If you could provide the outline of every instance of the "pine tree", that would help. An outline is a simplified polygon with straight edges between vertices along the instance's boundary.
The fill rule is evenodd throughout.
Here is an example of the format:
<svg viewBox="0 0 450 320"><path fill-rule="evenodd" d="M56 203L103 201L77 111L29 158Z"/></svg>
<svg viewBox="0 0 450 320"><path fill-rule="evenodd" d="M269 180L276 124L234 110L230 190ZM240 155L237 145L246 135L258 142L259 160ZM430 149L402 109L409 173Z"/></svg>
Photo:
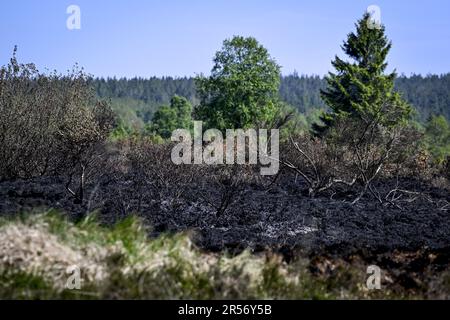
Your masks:
<svg viewBox="0 0 450 320"><path fill-rule="evenodd" d="M349 34L347 40L342 47L343 51L351 58L348 62L336 56L332 64L337 73L330 72L326 78L328 86L326 90L321 90L321 97L331 110L322 114L321 119L322 124L313 124L313 130L316 135L323 135L340 118L348 117L370 123L374 118L383 125L390 126L398 124L408 118L411 112L411 108L394 89L394 82L397 75L395 71L389 74L384 74L387 66L386 58L391 48L391 42L386 38L384 25L374 29L370 14L365 14L361 20L356 24L356 31Z"/></svg>

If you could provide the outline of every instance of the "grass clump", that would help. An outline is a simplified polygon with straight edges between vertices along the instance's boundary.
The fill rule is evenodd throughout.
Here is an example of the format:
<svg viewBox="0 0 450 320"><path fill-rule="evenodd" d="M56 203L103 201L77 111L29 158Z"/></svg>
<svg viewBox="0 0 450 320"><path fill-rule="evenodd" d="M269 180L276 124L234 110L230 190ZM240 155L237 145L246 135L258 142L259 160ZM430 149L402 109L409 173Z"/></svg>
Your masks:
<svg viewBox="0 0 450 320"><path fill-rule="evenodd" d="M101 226L92 214L76 224L59 214L52 211L46 213L18 217L0 222L0 298L5 299L321 299L381 297L379 293L370 293L364 287L366 276L364 268L347 269L339 265L331 276L316 275L310 271L308 260L301 259L287 265L278 255L268 253L254 256L248 250L236 256L230 256L225 253L215 254L202 252L192 242L188 234L164 235L156 239L148 239L148 229L137 217L130 217L110 227ZM76 265L80 272L80 289L67 288L71 274L67 271Z"/></svg>

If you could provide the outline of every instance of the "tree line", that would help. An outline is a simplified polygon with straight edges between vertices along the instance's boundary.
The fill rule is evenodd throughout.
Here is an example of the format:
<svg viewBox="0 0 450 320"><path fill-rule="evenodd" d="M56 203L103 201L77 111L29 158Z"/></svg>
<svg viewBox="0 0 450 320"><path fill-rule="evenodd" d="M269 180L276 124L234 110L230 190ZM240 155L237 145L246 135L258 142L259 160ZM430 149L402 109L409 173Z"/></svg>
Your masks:
<svg viewBox="0 0 450 320"><path fill-rule="evenodd" d="M122 114L124 118L145 123L151 121L154 112L162 106L169 104L172 97L176 95L184 97L194 104L198 102L195 79L191 77L176 78L172 77L153 77L148 79L142 78L134 78L130 79L122 78L98 78L92 79L92 83L95 88L96 94L101 98L107 98L111 99L117 111ZM401 75L394 82L395 88L417 111L415 118L420 122L425 123L431 115L441 115L450 121L450 73L439 75L413 75L409 76ZM302 114L309 114L319 109L327 109L326 103L321 99L320 91L325 89L327 85L325 78L312 75L300 75L295 72L293 74L281 77L280 82L279 93L282 100L293 107Z"/></svg>

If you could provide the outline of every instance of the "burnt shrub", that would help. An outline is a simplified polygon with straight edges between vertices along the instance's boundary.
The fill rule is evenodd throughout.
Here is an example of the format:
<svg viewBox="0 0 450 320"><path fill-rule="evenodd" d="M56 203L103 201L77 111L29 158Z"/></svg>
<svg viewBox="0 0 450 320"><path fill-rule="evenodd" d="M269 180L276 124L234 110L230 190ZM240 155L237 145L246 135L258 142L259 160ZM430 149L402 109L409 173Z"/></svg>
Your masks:
<svg viewBox="0 0 450 320"><path fill-rule="evenodd" d="M93 162L98 161L99 153L115 122L114 116L108 105L95 99L95 95L88 82L88 76L81 70L76 67L66 75L62 75L55 73L48 74L40 73L33 64L20 64L16 58L16 49L9 64L0 68L0 180L22 178L29 178L47 175L68 175L67 189L76 197L78 201L82 201L87 169ZM77 185L76 189L72 188L73 183Z"/></svg>
<svg viewBox="0 0 450 320"><path fill-rule="evenodd" d="M443 171L443 175L449 180L450 180L450 156L447 156L445 163L444 161Z"/></svg>
<svg viewBox="0 0 450 320"><path fill-rule="evenodd" d="M324 137L320 138L305 134L292 137L282 145L282 152L281 163L305 181L307 186L307 193L312 196L329 191L334 191L338 187L359 195L354 199L354 203L359 201L364 194L369 193L380 202L384 202L385 198L373 187L376 180L396 178L414 175L418 178L424 180L434 172L429 166L427 160L421 159L420 138L420 133L406 124L389 126L379 122L376 118L366 121L360 119L342 118L337 120Z"/></svg>
<svg viewBox="0 0 450 320"><path fill-rule="evenodd" d="M342 149L338 150L337 146L328 143L324 140L307 134L291 136L290 139L284 142L281 147L281 163L295 174L296 179L303 179L307 186L307 192L309 196L314 196L331 188L334 184L341 183L353 184L354 177L352 177L353 170L349 167L348 152Z"/></svg>
<svg viewBox="0 0 450 320"><path fill-rule="evenodd" d="M129 206L128 211L144 212L159 210L174 214L179 214L190 205L201 206L218 217L223 216L232 205L239 200L240 194L248 185L264 187L268 182L261 177L258 165L236 165L220 164L216 165L196 164L174 164L171 159L171 154L174 144L170 143L159 144L145 138L136 138L122 142L121 149L125 159L126 177L133 192L127 202Z"/></svg>
<svg viewBox="0 0 450 320"><path fill-rule="evenodd" d="M171 152L173 144L169 143L159 144L145 138L129 139L125 150L125 156L128 162L128 173L136 188L136 191L143 195L148 193L151 198L160 201L178 201L186 191L190 189L190 185L197 174L197 166L187 165L176 165L171 160Z"/></svg>

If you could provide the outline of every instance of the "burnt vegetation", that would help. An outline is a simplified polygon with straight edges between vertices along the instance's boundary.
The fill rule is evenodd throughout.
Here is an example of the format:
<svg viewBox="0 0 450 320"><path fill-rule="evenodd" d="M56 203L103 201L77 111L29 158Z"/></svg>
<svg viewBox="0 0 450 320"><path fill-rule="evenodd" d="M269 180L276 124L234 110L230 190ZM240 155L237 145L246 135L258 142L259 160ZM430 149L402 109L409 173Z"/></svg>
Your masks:
<svg viewBox="0 0 450 320"><path fill-rule="evenodd" d="M416 249L424 244L437 248L448 247L449 236L448 201L449 184L446 163L436 164L420 146L420 133L407 126L386 128L375 118L363 123L353 119L340 120L325 136L288 132L281 144L279 174L272 176L261 176L258 165L174 165L169 157L173 146L170 142L155 142L151 136L132 136L125 139L109 139L115 124L115 118L107 103L96 99L84 73L79 70L67 75L42 75L31 65L19 64L13 56L10 64L2 69L0 83L1 115L0 208L2 213L8 215L38 208L56 208L65 211L74 219L79 219L91 212L97 212L103 223L112 223L136 213L153 226L153 235L190 229L197 230L197 242L205 248L215 250L229 248L298 247L310 249L339 246L358 248L363 244L376 248L397 247ZM383 240L379 239L382 230Z"/></svg>
<svg viewBox="0 0 450 320"><path fill-rule="evenodd" d="M172 143L150 133L117 136L118 121L108 102L97 99L90 77L77 68L65 75L40 73L32 64L20 64L14 55L9 64L0 70L0 213L10 215L39 208L54 208L62 210L75 220L95 211L103 223L113 223L130 215L139 215L153 228L150 235L187 230L196 230L196 241L200 246L211 250L252 248L258 250L268 247L278 250L298 248L309 250L386 250L397 249L418 250L423 247L443 250L450 245L449 167L448 160L434 161L423 142L423 134L409 121L411 109L393 89L395 75L384 75L384 59L390 46L382 33L374 35L383 48L367 57L354 57L357 63L344 66L342 59L334 62L338 72L328 77L329 91L323 93L332 108L311 132L295 130L293 113L276 98L275 86L266 83L279 77L279 68L255 39L240 38L226 42L225 50L234 50L252 53L253 48L262 64L269 63L270 76L260 78L257 86L242 93L239 76L248 81L244 68L223 68L237 73L223 81L221 72L215 73L214 83L223 83L234 96L210 97L208 78L198 79L204 85L202 94L210 100L195 109L205 117L217 116L211 106L227 110L240 103L240 113L224 112L210 122L226 125L237 123L249 128L253 123L287 123L282 127L279 174L261 177L258 165L175 165L171 160ZM251 95L267 98L265 90L270 90L270 99L256 99ZM161 114L160 126L171 119ZM349 45L365 45L352 38ZM260 110L252 110L259 102L263 103ZM360 52L347 47L349 53ZM246 101L237 101L243 94ZM250 118L247 110L255 111ZM360 29L360 33L372 31ZM180 123L190 119L181 118Z"/></svg>

